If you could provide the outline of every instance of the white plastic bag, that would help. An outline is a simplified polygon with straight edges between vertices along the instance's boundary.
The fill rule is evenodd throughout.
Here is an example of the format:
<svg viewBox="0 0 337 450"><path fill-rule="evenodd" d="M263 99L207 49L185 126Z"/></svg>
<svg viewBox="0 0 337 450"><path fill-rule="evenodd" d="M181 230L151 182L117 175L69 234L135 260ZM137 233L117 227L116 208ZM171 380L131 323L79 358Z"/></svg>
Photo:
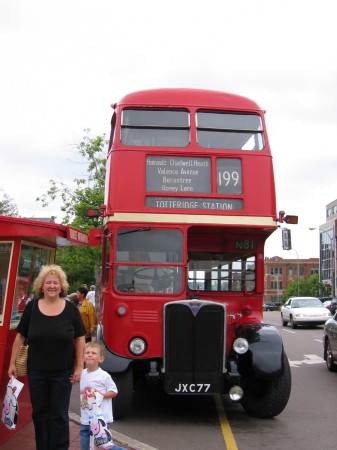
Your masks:
<svg viewBox="0 0 337 450"><path fill-rule="evenodd" d="M2 416L1 420L8 429L12 430L16 428L17 421L18 415L18 397L24 385L24 384L12 376L8 383L2 409Z"/></svg>
<svg viewBox="0 0 337 450"><path fill-rule="evenodd" d="M91 397L88 401L89 411L90 435L90 450L102 449L103 450L112 449L113 445L113 441L111 433L105 421L100 407L103 397L99 392L95 392L95 397Z"/></svg>

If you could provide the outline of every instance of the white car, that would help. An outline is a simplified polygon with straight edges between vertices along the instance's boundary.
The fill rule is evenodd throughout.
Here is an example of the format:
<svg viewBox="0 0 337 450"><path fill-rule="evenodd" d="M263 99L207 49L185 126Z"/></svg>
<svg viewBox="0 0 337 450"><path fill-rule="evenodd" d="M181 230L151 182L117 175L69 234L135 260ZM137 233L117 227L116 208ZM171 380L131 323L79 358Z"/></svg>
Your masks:
<svg viewBox="0 0 337 450"><path fill-rule="evenodd" d="M317 297L290 297L287 301L281 308L281 315L282 325L286 327L289 321L292 328L296 328L299 325L323 325L331 317L331 313L322 303Z"/></svg>
<svg viewBox="0 0 337 450"><path fill-rule="evenodd" d="M331 302L331 300L328 300L323 302L323 306L327 308L330 306Z"/></svg>

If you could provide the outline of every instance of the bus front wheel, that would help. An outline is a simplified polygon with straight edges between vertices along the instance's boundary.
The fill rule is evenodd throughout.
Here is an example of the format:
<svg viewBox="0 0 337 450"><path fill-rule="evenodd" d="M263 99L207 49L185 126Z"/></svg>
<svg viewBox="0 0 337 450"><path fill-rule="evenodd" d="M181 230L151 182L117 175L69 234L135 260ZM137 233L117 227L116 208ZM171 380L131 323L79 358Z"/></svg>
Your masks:
<svg viewBox="0 0 337 450"><path fill-rule="evenodd" d="M129 413L131 406L133 394L133 372L131 367L129 367L126 373L115 375L114 373L112 376L113 379L116 384L118 390L118 394L113 400L113 415L114 419L118 419L124 417Z"/></svg>
<svg viewBox="0 0 337 450"><path fill-rule="evenodd" d="M260 380L256 379L248 383L244 389L244 395L241 401L241 405L248 414L254 417L263 418L271 418L281 413L287 404L290 395L291 387L291 374L289 362L287 357L284 353L283 358L283 363L284 369L282 375L272 380Z"/></svg>

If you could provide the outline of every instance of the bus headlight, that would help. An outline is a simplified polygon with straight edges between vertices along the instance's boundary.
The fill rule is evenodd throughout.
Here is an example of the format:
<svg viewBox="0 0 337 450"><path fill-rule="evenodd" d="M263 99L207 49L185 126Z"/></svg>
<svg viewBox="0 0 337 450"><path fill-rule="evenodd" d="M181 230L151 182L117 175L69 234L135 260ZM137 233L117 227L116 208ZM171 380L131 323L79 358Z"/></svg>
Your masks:
<svg viewBox="0 0 337 450"><path fill-rule="evenodd" d="M234 341L233 346L233 348L235 352L239 354L243 354L247 352L249 348L249 346L248 341L244 338L238 338Z"/></svg>
<svg viewBox="0 0 337 450"><path fill-rule="evenodd" d="M144 339L138 337L133 339L132 339L129 344L129 349L131 353L137 356L138 356L144 353L146 349L146 343Z"/></svg>

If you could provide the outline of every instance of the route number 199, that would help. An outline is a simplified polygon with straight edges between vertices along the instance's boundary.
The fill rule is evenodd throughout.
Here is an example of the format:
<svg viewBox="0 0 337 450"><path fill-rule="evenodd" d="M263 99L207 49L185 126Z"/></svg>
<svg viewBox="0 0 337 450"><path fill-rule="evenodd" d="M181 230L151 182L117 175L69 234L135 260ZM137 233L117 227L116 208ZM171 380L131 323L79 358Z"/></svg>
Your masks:
<svg viewBox="0 0 337 450"><path fill-rule="evenodd" d="M242 194L242 177L241 160L236 158L231 159L229 158L219 158L216 163L217 175L217 192L225 194Z"/></svg>
<svg viewBox="0 0 337 450"><path fill-rule="evenodd" d="M237 185L240 181L240 176L238 172L236 171L225 171L221 173L220 171L218 174L218 186L222 186L224 184L225 186L229 186L227 185L231 184L234 186L238 186Z"/></svg>

